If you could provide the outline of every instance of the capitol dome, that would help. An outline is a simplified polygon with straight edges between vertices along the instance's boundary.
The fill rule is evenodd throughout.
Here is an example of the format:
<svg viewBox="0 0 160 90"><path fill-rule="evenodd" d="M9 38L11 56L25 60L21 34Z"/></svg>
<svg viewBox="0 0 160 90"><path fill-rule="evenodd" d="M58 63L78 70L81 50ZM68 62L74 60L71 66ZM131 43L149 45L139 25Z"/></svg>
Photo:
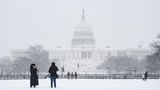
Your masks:
<svg viewBox="0 0 160 90"><path fill-rule="evenodd" d="M93 36L93 33L91 28L88 24L85 19L84 11L83 9L82 19L80 23L76 28L73 34L72 43L72 48L94 48L95 46L95 40Z"/></svg>

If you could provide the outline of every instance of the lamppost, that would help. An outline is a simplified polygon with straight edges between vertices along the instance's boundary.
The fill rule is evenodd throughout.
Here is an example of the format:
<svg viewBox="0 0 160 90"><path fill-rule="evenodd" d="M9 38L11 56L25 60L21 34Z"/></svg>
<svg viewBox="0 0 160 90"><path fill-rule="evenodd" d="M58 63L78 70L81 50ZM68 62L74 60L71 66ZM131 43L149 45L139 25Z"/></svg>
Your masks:
<svg viewBox="0 0 160 90"><path fill-rule="evenodd" d="M107 56L106 64L106 69L108 73L108 78L110 79L111 72L110 67L110 66L107 62L107 60L110 60L111 59L110 55L111 57L110 53L111 55L110 51Z"/></svg>
<svg viewBox="0 0 160 90"><path fill-rule="evenodd" d="M134 69L135 75L135 79L137 75L137 74L136 70L137 72L136 68Z"/></svg>
<svg viewBox="0 0 160 90"><path fill-rule="evenodd" d="M63 72L65 72L64 63L64 61L65 57L63 57L61 68L61 77L63 77Z"/></svg>
<svg viewBox="0 0 160 90"><path fill-rule="evenodd" d="M77 68L78 70L76 71L79 71L79 63L77 63Z"/></svg>
<svg viewBox="0 0 160 90"><path fill-rule="evenodd" d="M110 71L110 67L107 63L106 69L108 74L108 78L110 79L111 72Z"/></svg>

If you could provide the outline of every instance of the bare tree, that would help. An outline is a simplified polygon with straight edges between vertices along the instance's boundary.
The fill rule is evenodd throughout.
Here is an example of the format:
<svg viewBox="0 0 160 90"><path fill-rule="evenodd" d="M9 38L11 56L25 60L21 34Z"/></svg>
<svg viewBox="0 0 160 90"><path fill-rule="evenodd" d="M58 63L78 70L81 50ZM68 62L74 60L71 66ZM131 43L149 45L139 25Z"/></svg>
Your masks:
<svg viewBox="0 0 160 90"><path fill-rule="evenodd" d="M146 69L150 71L151 72L155 73L159 73L160 69L160 38L159 37L160 35L158 36L157 37L158 40L152 43L151 42L151 46L155 52L156 53L151 54L153 55L147 56L146 65Z"/></svg>
<svg viewBox="0 0 160 90"><path fill-rule="evenodd" d="M13 61L11 61L9 57L2 57L4 58L0 58L0 72L1 74L6 73L6 74L11 73L12 73L13 67Z"/></svg>
<svg viewBox="0 0 160 90"><path fill-rule="evenodd" d="M99 66L99 69L105 69L107 64L109 67L112 71L112 72L119 73L129 73L129 71L133 70L140 73L144 71L144 64L143 66L142 61L138 61L138 60L135 56L135 58L127 56L111 56L113 57L109 57L111 58L109 59Z"/></svg>
<svg viewBox="0 0 160 90"><path fill-rule="evenodd" d="M26 73L24 72L29 72L29 68L31 63L35 63L37 65L40 72L47 72L48 70L49 64L50 66L49 59L49 52L47 50L43 49L43 46L41 45L36 45L34 46L30 46L26 52L24 52L26 55L19 57L15 60L14 66L15 66L14 68L15 72L24 73L22 72Z"/></svg>

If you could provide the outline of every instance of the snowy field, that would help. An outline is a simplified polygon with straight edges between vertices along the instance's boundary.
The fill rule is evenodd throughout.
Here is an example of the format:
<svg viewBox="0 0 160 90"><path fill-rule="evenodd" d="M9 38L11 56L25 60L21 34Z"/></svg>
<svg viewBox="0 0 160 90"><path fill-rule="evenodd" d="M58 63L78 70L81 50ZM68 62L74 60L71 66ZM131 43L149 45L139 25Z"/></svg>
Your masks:
<svg viewBox="0 0 160 90"><path fill-rule="evenodd" d="M50 80L48 79L40 79L39 82L39 86L38 86L35 88L30 88L29 85L29 80L0 80L0 90L160 90L160 79L154 80L148 80L145 82L141 80L132 79L130 80L121 80L115 79L117 80L109 79L85 79L71 80L61 79L57 79L57 88L50 88Z"/></svg>

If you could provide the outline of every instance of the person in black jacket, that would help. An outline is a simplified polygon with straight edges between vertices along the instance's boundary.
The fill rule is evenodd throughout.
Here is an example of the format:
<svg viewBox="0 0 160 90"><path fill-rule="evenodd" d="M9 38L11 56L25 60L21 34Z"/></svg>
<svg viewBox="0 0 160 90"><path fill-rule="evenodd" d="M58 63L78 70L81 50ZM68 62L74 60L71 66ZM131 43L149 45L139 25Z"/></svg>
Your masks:
<svg viewBox="0 0 160 90"><path fill-rule="evenodd" d="M143 80L146 81L148 77L148 72L147 70L144 74Z"/></svg>
<svg viewBox="0 0 160 90"><path fill-rule="evenodd" d="M50 73L51 84L51 88L53 88L53 80L54 82L54 86L56 89L56 78L58 78L58 77L57 73L58 69L54 62L52 62L52 65L50 67L48 72Z"/></svg>
<svg viewBox="0 0 160 90"><path fill-rule="evenodd" d="M75 79L77 79L77 72L75 72Z"/></svg>
<svg viewBox="0 0 160 90"><path fill-rule="evenodd" d="M68 72L67 75L67 79L70 79L70 72Z"/></svg>
<svg viewBox="0 0 160 90"><path fill-rule="evenodd" d="M30 81L30 87L34 86L35 88L37 84L38 85L39 85L37 71L38 71L36 65L35 64L31 64L30 67L30 74L31 72Z"/></svg>

